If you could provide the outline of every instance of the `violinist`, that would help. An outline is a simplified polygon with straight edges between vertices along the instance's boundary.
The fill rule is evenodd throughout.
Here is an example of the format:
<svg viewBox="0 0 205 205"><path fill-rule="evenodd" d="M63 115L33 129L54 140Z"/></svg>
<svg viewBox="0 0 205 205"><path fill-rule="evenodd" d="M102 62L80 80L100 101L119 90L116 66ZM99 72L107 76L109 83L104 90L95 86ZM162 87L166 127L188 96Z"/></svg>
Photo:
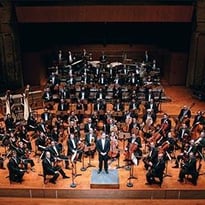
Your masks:
<svg viewBox="0 0 205 205"><path fill-rule="evenodd" d="M164 155L161 153L157 155L157 159L154 163L150 161L149 164L148 170L146 174L146 178L147 182L146 185L150 185L154 183L156 183L155 178L159 178L160 182L159 180L160 187L161 186L163 179L164 172L165 168L165 164Z"/></svg>
<svg viewBox="0 0 205 205"><path fill-rule="evenodd" d="M7 165L9 172L9 178L11 182L21 182L23 181L23 177L25 172L25 169L21 168L20 163L21 162L17 155L16 151L12 151L12 155Z"/></svg>
<svg viewBox="0 0 205 205"><path fill-rule="evenodd" d="M183 144L190 140L191 135L190 134L190 130L184 122L177 133L177 137L178 141L180 141L182 144L183 147Z"/></svg>
<svg viewBox="0 0 205 205"><path fill-rule="evenodd" d="M63 149L62 144L60 144L56 143L53 139L51 142L51 145L47 148L48 152L49 150L53 159L54 158L57 162L58 160L60 161L64 160L65 162L65 169L70 169L69 166L69 161L68 156L63 155L62 153Z"/></svg>
<svg viewBox="0 0 205 205"><path fill-rule="evenodd" d="M161 120L161 127L163 134L164 135L165 135L169 132L171 131L172 125L171 120L169 118L168 114L164 113L163 116L163 118Z"/></svg>
<svg viewBox="0 0 205 205"><path fill-rule="evenodd" d="M188 156L188 159L183 163L179 173L179 177L178 181L181 182L183 182L186 174L190 174L192 177L191 182L192 180L193 185L197 185L198 172L196 168L196 163L197 161L195 156L193 152L190 152Z"/></svg>
<svg viewBox="0 0 205 205"><path fill-rule="evenodd" d="M65 173L60 166L54 164L54 162L50 152L46 150L45 157L42 162L43 169L44 175L53 175L53 177L48 181L54 184L56 184L56 181L60 174L62 175L63 179L65 179L69 178Z"/></svg>
<svg viewBox="0 0 205 205"><path fill-rule="evenodd" d="M30 167L31 171L34 171L34 168L35 164L33 160L34 159L31 159L29 155L30 155L30 151L27 148L25 144L21 141L19 141L17 146L15 147L16 146L12 146L16 153L18 158L20 159L20 162L22 166L25 170L28 170L28 164L30 164Z"/></svg>
<svg viewBox="0 0 205 205"><path fill-rule="evenodd" d="M196 154L197 150L197 148L195 144L194 140L189 141L191 142L186 143L182 149L180 154L178 155L177 155L175 163L175 166L171 167L174 168L181 168L181 164L182 164L187 161L190 151L191 152L195 154Z"/></svg>

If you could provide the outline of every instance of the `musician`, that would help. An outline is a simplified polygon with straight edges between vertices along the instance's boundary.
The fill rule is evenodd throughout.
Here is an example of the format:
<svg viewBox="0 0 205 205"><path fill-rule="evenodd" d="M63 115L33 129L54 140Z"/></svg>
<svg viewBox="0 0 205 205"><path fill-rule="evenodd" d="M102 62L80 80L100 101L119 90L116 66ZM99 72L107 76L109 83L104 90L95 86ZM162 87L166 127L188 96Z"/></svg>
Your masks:
<svg viewBox="0 0 205 205"><path fill-rule="evenodd" d="M29 155L30 155L30 151L28 150L26 144L21 141L19 141L17 145L18 146L12 146L12 147L16 152L17 156L20 160L23 165L25 170L28 170L28 164L30 164L30 167L33 172L35 164L33 160L34 159L31 159Z"/></svg>
<svg viewBox="0 0 205 205"><path fill-rule="evenodd" d="M45 103L51 102L53 99L53 94L50 88L48 87L45 88L45 89L42 97Z"/></svg>
<svg viewBox="0 0 205 205"><path fill-rule="evenodd" d="M204 148L205 146L205 131L201 131L199 138L195 141L195 144L197 148L198 153L199 153L201 158L205 158L203 157L202 148Z"/></svg>
<svg viewBox="0 0 205 205"><path fill-rule="evenodd" d="M52 121L53 117L52 113L48 110L49 109L45 107L44 110L41 115L41 118L46 125L48 125L48 128L51 129L52 125Z"/></svg>
<svg viewBox="0 0 205 205"><path fill-rule="evenodd" d="M146 88L145 93L145 99L148 103L149 102L152 100L150 99L154 99L154 94L152 89Z"/></svg>
<svg viewBox="0 0 205 205"><path fill-rule="evenodd" d="M156 103L152 97L149 102L148 100L145 104L145 108L150 110L154 113L156 114L158 111L158 107Z"/></svg>
<svg viewBox="0 0 205 205"><path fill-rule="evenodd" d="M91 80L90 75L86 74L88 73L83 73L81 79L81 83L84 85L90 84Z"/></svg>
<svg viewBox="0 0 205 205"><path fill-rule="evenodd" d="M49 134L51 139L57 142L59 141L59 131L57 127L58 126L54 126Z"/></svg>
<svg viewBox="0 0 205 205"><path fill-rule="evenodd" d="M97 125L100 119L97 111L94 111L91 115L92 122L94 126L94 129L98 128L97 127Z"/></svg>
<svg viewBox="0 0 205 205"><path fill-rule="evenodd" d="M70 115L68 117L68 124L71 124L69 123L74 122L74 124L77 124L79 120L76 114L75 115L75 111L71 111Z"/></svg>
<svg viewBox="0 0 205 205"><path fill-rule="evenodd" d="M114 112L117 112L117 116L116 114L115 119L118 121L122 121L122 114L120 116L119 113L122 113L124 112L124 106L122 102L121 103L120 99L117 99L115 103L114 104L113 108Z"/></svg>
<svg viewBox="0 0 205 205"><path fill-rule="evenodd" d="M116 73L114 80L113 78L113 83L116 87L117 85L119 89L119 85L122 86L124 82L123 80L124 79L120 77L118 73Z"/></svg>
<svg viewBox="0 0 205 205"><path fill-rule="evenodd" d="M128 83L130 85L138 85L138 80L135 73L133 71L130 76L128 76L127 84Z"/></svg>
<svg viewBox="0 0 205 205"><path fill-rule="evenodd" d="M168 114L164 113L162 118L161 121L161 128L163 132L163 135L165 135L169 132L171 131L172 125L171 120L169 118Z"/></svg>
<svg viewBox="0 0 205 205"><path fill-rule="evenodd" d="M114 85L113 90L113 98L115 99L119 99L121 102L122 98L122 90L120 86Z"/></svg>
<svg viewBox="0 0 205 205"><path fill-rule="evenodd" d="M65 173L60 166L56 165L55 166L54 160L51 156L51 154L48 150L47 152L46 150L45 157L42 162L43 169L44 175L53 175L53 177L48 181L54 184L56 184L56 181L60 174L62 175L63 179L65 179L69 178Z"/></svg>
<svg viewBox="0 0 205 205"><path fill-rule="evenodd" d="M91 130L89 129L93 129L93 131L96 127L94 122L93 124L92 118L88 118L86 123L84 125L84 132L87 133Z"/></svg>
<svg viewBox="0 0 205 205"><path fill-rule="evenodd" d="M90 93L89 94L89 89L83 86L80 91L79 94L78 98L82 101L87 100L88 100L89 95Z"/></svg>
<svg viewBox="0 0 205 205"><path fill-rule="evenodd" d="M192 176L192 180L191 180L193 184L193 185L197 185L198 172L196 168L196 165L197 161L195 156L193 152L190 152L189 155L188 159L183 163L179 173L179 177L178 181L183 183L185 176L186 175L188 174Z"/></svg>
<svg viewBox="0 0 205 205"><path fill-rule="evenodd" d="M156 147L154 142L151 142L149 146L149 150L147 155L143 160L145 169L147 170L150 165L150 161L153 165L154 164L157 162L158 151L157 147Z"/></svg>
<svg viewBox="0 0 205 205"><path fill-rule="evenodd" d="M145 124L149 124L149 126L155 125L154 124L156 121L156 116L157 118L156 113L149 109L148 108L143 116L143 121Z"/></svg>
<svg viewBox="0 0 205 205"><path fill-rule="evenodd" d="M129 104L129 110L131 110L135 111L139 110L139 108L140 102L138 101L134 98L132 98L130 103Z"/></svg>
<svg viewBox="0 0 205 205"><path fill-rule="evenodd" d="M76 112L77 117L79 121L77 122L82 123L83 122L84 112L86 108L84 107L87 107L87 104L85 104L84 105L83 100L77 99Z"/></svg>
<svg viewBox="0 0 205 205"><path fill-rule="evenodd" d="M23 181L23 177L25 172L24 168L20 166L20 162L21 162L20 160L17 156L17 155L16 151L12 151L12 155L7 165L9 172L9 177L10 181L15 182L21 182Z"/></svg>
<svg viewBox="0 0 205 205"><path fill-rule="evenodd" d="M91 127L89 130L89 134L88 132L85 136L85 144L87 147L91 147L92 149L91 151L91 149L86 152L85 151L85 155L91 155L92 158L94 158L94 155L96 151L96 144L97 138L96 134L95 134L93 129Z"/></svg>
<svg viewBox="0 0 205 205"><path fill-rule="evenodd" d="M192 125L192 127L193 127L198 124L200 124L205 125L205 120L204 113L203 112L199 110L194 118Z"/></svg>
<svg viewBox="0 0 205 205"><path fill-rule="evenodd" d="M104 165L104 169L107 175L109 173L108 170L108 161L109 157L108 154L110 150L110 140L106 138L106 134L103 132L102 132L100 137L101 138L97 140L96 144L96 148L98 152L99 160L99 167L98 174L100 174L102 170L102 169Z"/></svg>
<svg viewBox="0 0 205 205"><path fill-rule="evenodd" d="M159 178L160 182L158 183L161 185L163 181L163 177L165 168L165 164L164 155L161 153L159 153L157 157L157 159L155 163L149 162L149 165L148 170L146 174L147 185L150 185L157 182L155 180L156 177Z"/></svg>
<svg viewBox="0 0 205 205"><path fill-rule="evenodd" d="M110 150L108 154L110 159L113 161L118 158L120 157L119 145L118 140L117 141L118 136L116 136L115 132L111 132L109 136L110 140Z"/></svg>
<svg viewBox="0 0 205 205"><path fill-rule="evenodd" d="M30 85L28 84L25 89L23 95L24 110L24 120L27 121L28 119L31 108L30 108L28 100L29 96L30 89Z"/></svg>
<svg viewBox="0 0 205 205"><path fill-rule="evenodd" d="M79 137L76 137L72 132L69 136L69 140L68 138L67 143L68 149L67 156L71 156L71 163L73 159L73 161L80 161L81 163L82 155L83 151L80 146L82 142L81 141Z"/></svg>
<svg viewBox="0 0 205 205"><path fill-rule="evenodd" d="M59 116L64 120L62 121L66 121L68 116L67 112L69 108L69 104L65 99L61 98L59 104L58 102L57 112L58 110L57 115Z"/></svg>
<svg viewBox="0 0 205 205"><path fill-rule="evenodd" d="M69 99L70 97L70 90L68 86L66 85L62 86L59 88L59 96L61 100L62 98L65 99Z"/></svg>
<svg viewBox="0 0 205 205"><path fill-rule="evenodd" d="M106 105L104 100L97 99L97 101L94 105L94 111L98 111L97 112L99 116L99 120L104 120L104 114L106 109Z"/></svg>
<svg viewBox="0 0 205 205"><path fill-rule="evenodd" d="M103 50L102 52L102 56L101 54L99 61L100 59L100 63L104 64L103 65L107 63L108 62L108 58L105 54Z"/></svg>
<svg viewBox="0 0 205 205"><path fill-rule="evenodd" d="M73 56L71 51L68 51L67 60L67 64L70 65L73 63L75 58Z"/></svg>
<svg viewBox="0 0 205 205"><path fill-rule="evenodd" d="M53 92L55 87L55 86L60 84L60 80L58 75L54 72L52 72L48 79L48 82L51 86L50 87Z"/></svg>
<svg viewBox="0 0 205 205"><path fill-rule="evenodd" d="M105 99L106 93L104 89L100 88L99 89L96 94L96 99L103 100Z"/></svg>
<svg viewBox="0 0 205 205"><path fill-rule="evenodd" d="M4 120L7 133L9 131L11 131L15 129L15 125L14 118L10 115L12 114L7 114L5 119Z"/></svg>
<svg viewBox="0 0 205 205"><path fill-rule="evenodd" d="M183 123L179 130L177 134L177 139L181 142L186 142L190 137L190 131L186 124L184 123Z"/></svg>
<svg viewBox="0 0 205 205"><path fill-rule="evenodd" d="M27 123L27 127L28 131L36 131L37 127L37 121L36 117L35 117L33 112L30 112L28 118Z"/></svg>
<svg viewBox="0 0 205 205"><path fill-rule="evenodd" d="M139 130L140 128L140 123L136 120L138 119L134 117L133 119L132 117L132 121L129 125L129 131L131 134L133 130Z"/></svg>
<svg viewBox="0 0 205 205"><path fill-rule="evenodd" d="M73 75L74 74L69 74L69 76L67 80L67 83L70 87L71 85L73 90L73 86L76 84L76 80Z"/></svg>
<svg viewBox="0 0 205 205"><path fill-rule="evenodd" d="M191 117L191 111L185 104L182 109L181 108L180 112L178 116L178 120L181 122L182 122L185 116L190 119Z"/></svg>
<svg viewBox="0 0 205 205"><path fill-rule="evenodd" d="M61 160L59 161L64 160L65 162L65 169L70 169L69 166L69 160L68 156L66 156L62 154L63 148L62 144L58 143L55 142L57 141L52 140L50 145L51 146L47 147L48 152L49 150L51 154L51 157L55 159L56 161Z"/></svg>

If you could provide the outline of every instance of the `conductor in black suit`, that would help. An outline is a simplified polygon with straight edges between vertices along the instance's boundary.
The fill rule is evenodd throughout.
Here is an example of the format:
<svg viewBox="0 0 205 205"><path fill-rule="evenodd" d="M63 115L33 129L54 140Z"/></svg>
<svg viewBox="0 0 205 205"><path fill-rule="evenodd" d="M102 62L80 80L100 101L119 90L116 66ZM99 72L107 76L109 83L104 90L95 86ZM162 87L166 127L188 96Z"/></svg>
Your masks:
<svg viewBox="0 0 205 205"><path fill-rule="evenodd" d="M100 174L102 170L103 163L104 161L104 169L107 174L109 173L108 170L108 161L109 157L108 155L110 148L110 143L109 139L106 138L106 135L103 131L102 133L100 139L97 140L96 144L96 148L98 152L99 158L99 167L98 174Z"/></svg>

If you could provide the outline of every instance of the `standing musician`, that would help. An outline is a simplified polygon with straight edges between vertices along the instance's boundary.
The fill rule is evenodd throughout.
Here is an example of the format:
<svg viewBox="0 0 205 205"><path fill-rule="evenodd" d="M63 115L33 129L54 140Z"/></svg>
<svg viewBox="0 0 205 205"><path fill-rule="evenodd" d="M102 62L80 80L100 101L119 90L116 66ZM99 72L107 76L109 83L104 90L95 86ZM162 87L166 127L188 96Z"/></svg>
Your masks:
<svg viewBox="0 0 205 205"><path fill-rule="evenodd" d="M190 174L192 177L191 182L192 180L193 185L197 185L198 173L197 168L196 170L196 165L197 161L195 156L193 152L190 152L188 156L188 159L183 163L179 173L179 177L178 181L181 182L183 182L186 174Z"/></svg>
<svg viewBox="0 0 205 205"><path fill-rule="evenodd" d="M68 156L63 155L62 153L63 149L62 144L59 144L58 142L58 144L53 140L52 139L51 144L49 147L47 147L48 152L49 150L53 159L54 158L56 161L60 161L64 160L65 162L65 169L70 169L69 166L69 161Z"/></svg>
<svg viewBox="0 0 205 205"><path fill-rule="evenodd" d="M65 179L69 178L65 173L60 166L56 165L55 166L54 159L52 157L50 152L46 150L45 157L42 162L44 176L47 175L53 175L53 177L48 181L54 184L56 184L56 181L60 174L62 175L63 179Z"/></svg>
<svg viewBox="0 0 205 205"><path fill-rule="evenodd" d="M12 151L12 155L7 165L9 172L9 178L11 182L21 182L23 181L23 177L26 170L25 171L24 167L21 167L20 160L17 156L17 155L16 151Z"/></svg>
<svg viewBox="0 0 205 205"><path fill-rule="evenodd" d="M101 138L97 140L96 144L96 148L98 152L99 158L99 167L98 174L100 174L102 170L103 164L104 162L104 169L107 175L109 173L108 170L108 161L109 157L108 154L110 150L110 140L106 138L106 135L103 131L101 135L100 137Z"/></svg>
<svg viewBox="0 0 205 205"><path fill-rule="evenodd" d="M156 183L155 178L159 178L159 181L160 187L163 181L163 177L165 168L165 164L164 155L161 153L157 155L157 159L155 163L153 163L150 161L148 165L148 170L146 174L147 185L152 185L150 184Z"/></svg>

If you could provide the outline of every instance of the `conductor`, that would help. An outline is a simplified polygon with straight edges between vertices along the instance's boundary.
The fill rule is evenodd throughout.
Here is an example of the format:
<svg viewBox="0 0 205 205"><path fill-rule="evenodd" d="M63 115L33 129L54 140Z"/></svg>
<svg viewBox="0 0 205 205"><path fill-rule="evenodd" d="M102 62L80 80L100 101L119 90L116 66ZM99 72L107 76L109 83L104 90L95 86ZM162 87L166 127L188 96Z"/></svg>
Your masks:
<svg viewBox="0 0 205 205"><path fill-rule="evenodd" d="M97 140L96 144L96 148L98 152L99 160L99 167L98 174L100 174L102 170L103 163L104 161L104 169L107 175L109 173L108 170L108 160L109 158L108 153L110 149L110 143L109 139L106 138L106 135L103 131L100 138L100 139Z"/></svg>

